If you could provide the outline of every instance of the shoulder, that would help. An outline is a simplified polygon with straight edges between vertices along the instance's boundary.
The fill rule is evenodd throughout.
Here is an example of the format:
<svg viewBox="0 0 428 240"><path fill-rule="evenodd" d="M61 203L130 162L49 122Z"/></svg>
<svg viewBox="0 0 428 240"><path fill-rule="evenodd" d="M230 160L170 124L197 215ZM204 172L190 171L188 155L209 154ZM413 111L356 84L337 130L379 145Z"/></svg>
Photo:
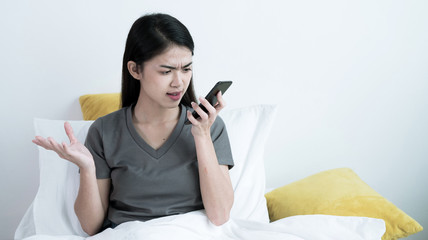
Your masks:
<svg viewBox="0 0 428 240"><path fill-rule="evenodd" d="M103 132L104 129L107 129L112 127L118 124L123 124L126 118L126 114L128 110L129 107L125 107L127 108L123 108L111 113L99 118L94 121L89 130L90 131L98 130L99 132Z"/></svg>

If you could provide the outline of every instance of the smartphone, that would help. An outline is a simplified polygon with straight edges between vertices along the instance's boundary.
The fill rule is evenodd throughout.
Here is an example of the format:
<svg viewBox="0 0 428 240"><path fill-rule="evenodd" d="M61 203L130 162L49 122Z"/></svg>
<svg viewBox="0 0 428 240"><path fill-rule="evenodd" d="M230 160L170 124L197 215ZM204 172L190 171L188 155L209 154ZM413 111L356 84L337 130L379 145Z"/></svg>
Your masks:
<svg viewBox="0 0 428 240"><path fill-rule="evenodd" d="M218 99L217 98L217 94L220 90L221 91L223 95L230 86L231 86L232 82L233 81L220 81L215 84L215 85L209 92L206 96L205 99L207 99L209 103L213 106L217 103ZM193 111L192 115L196 118L196 119L200 117L196 111ZM208 112L205 107L201 104L199 104L199 106L203 111ZM185 124L190 124L192 123L188 120L186 120Z"/></svg>

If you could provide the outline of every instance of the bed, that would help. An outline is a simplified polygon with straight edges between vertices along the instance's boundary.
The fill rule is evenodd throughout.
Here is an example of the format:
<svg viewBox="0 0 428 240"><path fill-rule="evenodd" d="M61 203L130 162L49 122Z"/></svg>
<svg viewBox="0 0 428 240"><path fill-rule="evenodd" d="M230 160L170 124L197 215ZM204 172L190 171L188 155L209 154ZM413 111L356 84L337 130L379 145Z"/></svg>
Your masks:
<svg viewBox="0 0 428 240"><path fill-rule="evenodd" d="M225 224L218 227L210 223L203 210L161 218L145 222L130 222L122 224L114 229L107 229L100 233L91 237L87 236L81 228L73 209L74 201L77 195L79 180L78 170L76 166L58 157L55 153L39 148L40 184L35 198L22 219L15 233L15 239L35 240L62 239L66 240L97 239L238 239L288 239L292 240L303 239L319 240L330 239L360 239L375 240L398 239L422 231L422 227L413 219L379 194L359 178L355 172L348 168L334 169L316 174L278 188L266 190L263 153L265 144L275 117L276 107L272 105L258 105L222 111L221 115L227 127L235 162L235 166L230 173L235 195L235 200L231 213L231 219ZM84 121L70 121L78 139L83 142L93 119L118 109L119 94L93 94L80 97ZM51 136L60 141L68 141L63 129L64 120L34 119L35 135Z"/></svg>

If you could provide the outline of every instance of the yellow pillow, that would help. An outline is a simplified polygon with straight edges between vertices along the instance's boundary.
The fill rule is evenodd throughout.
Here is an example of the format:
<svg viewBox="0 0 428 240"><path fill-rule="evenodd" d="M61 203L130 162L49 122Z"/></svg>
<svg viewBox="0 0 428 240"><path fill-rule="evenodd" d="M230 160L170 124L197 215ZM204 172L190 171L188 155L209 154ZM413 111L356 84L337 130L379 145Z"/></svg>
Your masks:
<svg viewBox="0 0 428 240"><path fill-rule="evenodd" d="M273 190L265 195L267 202L270 220L273 221L283 218L296 215L320 214L346 216L361 216L382 219L386 222L386 233L383 235L382 240L403 238L423 230L421 225L374 190L359 178L355 172L348 168L340 168L322 172Z"/></svg>
<svg viewBox="0 0 428 240"><path fill-rule="evenodd" d="M95 120L100 117L115 111L120 108L120 93L109 93L105 94L90 94L81 96L79 99L84 120Z"/></svg>

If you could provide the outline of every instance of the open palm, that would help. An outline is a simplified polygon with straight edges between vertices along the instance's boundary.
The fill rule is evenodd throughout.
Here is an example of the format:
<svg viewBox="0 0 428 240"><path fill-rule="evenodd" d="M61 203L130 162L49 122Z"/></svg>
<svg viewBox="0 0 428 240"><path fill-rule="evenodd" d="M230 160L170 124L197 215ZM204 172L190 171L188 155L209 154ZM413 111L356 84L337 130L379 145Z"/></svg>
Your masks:
<svg viewBox="0 0 428 240"><path fill-rule="evenodd" d="M44 138L40 136L36 136L32 142L48 150L54 151L62 158L74 163L80 168L90 166L94 164L92 156L88 149L81 143L77 139L74 135L73 130L69 122L65 122L64 125L65 131L70 141L70 145L65 143L60 144L54 139L52 137Z"/></svg>

